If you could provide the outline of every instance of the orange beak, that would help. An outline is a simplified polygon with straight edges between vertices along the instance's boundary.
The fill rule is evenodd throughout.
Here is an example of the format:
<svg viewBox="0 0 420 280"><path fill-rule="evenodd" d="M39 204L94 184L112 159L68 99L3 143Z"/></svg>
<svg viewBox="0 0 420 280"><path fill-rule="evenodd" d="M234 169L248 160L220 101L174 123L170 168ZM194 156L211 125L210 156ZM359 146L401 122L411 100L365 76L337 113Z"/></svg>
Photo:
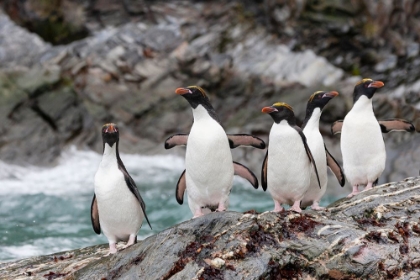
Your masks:
<svg viewBox="0 0 420 280"><path fill-rule="evenodd" d="M384 86L384 83L381 81L372 81L374 82L370 83L369 87L380 88Z"/></svg>
<svg viewBox="0 0 420 280"><path fill-rule="evenodd" d="M279 111L275 108L270 106L268 107L266 107L262 108L262 113L271 113L277 111Z"/></svg>
<svg viewBox="0 0 420 280"><path fill-rule="evenodd" d="M329 92L324 94L323 97L328 97L333 98L339 95L340 94L336 91L331 91Z"/></svg>
<svg viewBox="0 0 420 280"><path fill-rule="evenodd" d="M115 133L117 131L114 125L113 124L109 124L106 129L105 132L106 133Z"/></svg>
<svg viewBox="0 0 420 280"><path fill-rule="evenodd" d="M181 95L188 93L192 93L191 92L189 89L185 88L177 88L175 91L176 94Z"/></svg>

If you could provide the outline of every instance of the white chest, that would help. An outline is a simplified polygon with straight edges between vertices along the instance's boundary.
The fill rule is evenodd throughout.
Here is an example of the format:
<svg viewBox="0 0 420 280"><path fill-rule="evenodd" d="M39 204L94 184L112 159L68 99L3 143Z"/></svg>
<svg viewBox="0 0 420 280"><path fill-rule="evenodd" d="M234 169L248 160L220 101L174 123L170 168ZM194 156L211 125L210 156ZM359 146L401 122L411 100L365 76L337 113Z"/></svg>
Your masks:
<svg viewBox="0 0 420 280"><path fill-rule="evenodd" d="M233 176L233 166L232 157L227 136L224 130L220 124L208 115L207 111L200 104L194 111L194 123L191 129L187 143L186 160L186 174L187 192L190 200L202 205L213 204L219 200L221 196L227 196L232 186Z"/></svg>
<svg viewBox="0 0 420 280"><path fill-rule="evenodd" d="M343 157L343 165L346 176L352 185L361 184L365 184L369 181L372 182L381 174L385 167L386 154L385 150L385 146L379 124L373 112L372 105L372 101L365 96L361 96L356 102L351 110L344 119L341 138L341 149Z"/></svg>
<svg viewBox="0 0 420 280"><path fill-rule="evenodd" d="M297 131L288 125L286 121L283 121L278 124L274 123L270 132L268 152L268 163L267 178L268 190L273 198L281 202L290 203L301 199L309 186L310 174L310 163L305 150L301 137Z"/></svg>
<svg viewBox="0 0 420 280"><path fill-rule="evenodd" d="M319 120L321 115L321 111L319 108L315 108L310 119L305 127L303 131L306 137L308 146L314 158L318 173L320 177L321 186L324 186L327 182L327 168L325 148L323 138L319 130ZM315 180L316 185L319 189L319 186L314 172L313 171L313 176Z"/></svg>
<svg viewBox="0 0 420 280"><path fill-rule="evenodd" d="M95 193L98 205L99 219L101 228L108 239L113 241L126 240L130 234L136 234L141 226L144 215L137 199L133 193L129 189L125 181L123 173L119 170L114 144L112 148L105 144L105 149L103 157L98 170L95 175Z"/></svg>
<svg viewBox="0 0 420 280"><path fill-rule="evenodd" d="M119 170L116 155L112 152L112 148L106 148L109 147L106 143L105 151L101 162L97 171L95 175L95 193L98 199L107 199L116 195L118 198L118 193L123 192L127 189L123 173Z"/></svg>
<svg viewBox="0 0 420 280"><path fill-rule="evenodd" d="M198 106L194 111L194 123L191 129L187 143L186 160L187 173L191 169L195 170L198 169L206 170L206 173L215 169L219 171L220 167L232 166L232 170L233 170L231 153L227 136L224 130L220 124L208 115L207 111L202 106Z"/></svg>

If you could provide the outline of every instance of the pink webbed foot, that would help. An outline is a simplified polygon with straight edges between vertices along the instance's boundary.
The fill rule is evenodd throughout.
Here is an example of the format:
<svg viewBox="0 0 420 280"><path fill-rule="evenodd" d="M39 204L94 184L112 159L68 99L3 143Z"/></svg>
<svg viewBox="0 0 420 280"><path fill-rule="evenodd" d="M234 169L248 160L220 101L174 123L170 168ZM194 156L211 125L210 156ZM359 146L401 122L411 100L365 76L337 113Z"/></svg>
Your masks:
<svg viewBox="0 0 420 280"><path fill-rule="evenodd" d="M136 234L131 234L129 237L129 239L124 247L123 247L124 249L134 244L135 244L136 240Z"/></svg>
<svg viewBox="0 0 420 280"><path fill-rule="evenodd" d="M292 211L299 213L303 212L302 211L300 207L300 202L302 201L298 200L300 201L295 201L293 205L292 206L289 210Z"/></svg>
<svg viewBox="0 0 420 280"><path fill-rule="evenodd" d="M368 182L368 183L364 189L363 191L367 191L368 190L373 189L373 183L372 182Z"/></svg>
<svg viewBox="0 0 420 280"><path fill-rule="evenodd" d="M273 212L277 212L276 213L284 211L284 209L280 204L278 201L274 200L275 207L274 208Z"/></svg>
<svg viewBox="0 0 420 280"><path fill-rule="evenodd" d="M359 193L358 186L358 185L354 186L353 185L353 189L352 193L351 193L346 197L350 198L353 197L353 196L358 194Z"/></svg>
<svg viewBox="0 0 420 280"><path fill-rule="evenodd" d="M311 205L311 209L317 211L323 210L326 208L324 207L319 206L319 203L317 202L313 202L312 207Z"/></svg>
<svg viewBox="0 0 420 280"><path fill-rule="evenodd" d="M116 243L114 242L109 242L109 250L108 254L105 255L105 257L110 255L113 254L117 253Z"/></svg>
<svg viewBox="0 0 420 280"><path fill-rule="evenodd" d="M204 213L202 211L201 207L197 209L196 210L194 214L193 219L204 215Z"/></svg>
<svg viewBox="0 0 420 280"><path fill-rule="evenodd" d="M219 203L218 208L216 210L217 212L221 212L226 211L226 207L225 207L224 203Z"/></svg>

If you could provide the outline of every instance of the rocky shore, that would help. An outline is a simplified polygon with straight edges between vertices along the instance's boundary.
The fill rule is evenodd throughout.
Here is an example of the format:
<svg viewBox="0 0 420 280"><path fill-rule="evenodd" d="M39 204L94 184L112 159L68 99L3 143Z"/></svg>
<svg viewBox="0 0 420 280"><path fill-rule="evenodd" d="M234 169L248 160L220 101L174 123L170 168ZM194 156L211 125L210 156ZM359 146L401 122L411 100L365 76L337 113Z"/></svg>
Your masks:
<svg viewBox="0 0 420 280"><path fill-rule="evenodd" d="M350 199L342 199L327 207L326 212L305 211L301 214L291 212L275 213L268 212L258 213L252 210L245 213L231 212L213 213L184 222L145 239L126 249L122 249L122 244L117 245L120 251L111 256L104 256L109 249L106 244L76 250L0 264L0 279L284 279L419 279L420 254L419 250L420 238L420 177L412 177L399 182L388 183L362 193Z"/></svg>

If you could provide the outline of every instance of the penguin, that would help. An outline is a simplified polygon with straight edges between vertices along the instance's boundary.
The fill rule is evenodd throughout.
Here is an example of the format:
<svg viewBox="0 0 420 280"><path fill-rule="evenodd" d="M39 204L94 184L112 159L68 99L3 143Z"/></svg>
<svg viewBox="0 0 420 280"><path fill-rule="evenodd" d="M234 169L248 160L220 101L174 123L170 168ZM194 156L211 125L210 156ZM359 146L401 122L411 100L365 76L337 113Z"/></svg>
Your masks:
<svg viewBox="0 0 420 280"><path fill-rule="evenodd" d="M152 228L145 211L146 206L140 194L134 181L127 171L119 155L118 147L119 141L119 130L117 126L111 122L102 126L103 155L98 169L95 175L94 182L95 187L94 194L91 205L91 221L95 233L100 234L101 230L107 238L109 243L109 254L113 254L117 252L116 245L117 241L127 241L125 248L137 242L137 234L145 217L151 229Z"/></svg>
<svg viewBox="0 0 420 280"><path fill-rule="evenodd" d="M372 98L377 89L382 88L385 84L381 81L375 81L368 78L362 80L355 86L353 94L353 107L345 117L342 125L341 138L341 148L343 159L343 166L345 173L347 179L353 188L352 192L347 197L351 197L359 193L358 187L362 184L366 186L364 190L372 189L373 184L379 177L385 168L386 156L385 146L380 126L373 112Z"/></svg>
<svg viewBox="0 0 420 280"><path fill-rule="evenodd" d="M372 102L372 98L376 90L384 86L383 82L366 78L357 83L354 89L353 96L353 107L345 117L343 121L337 121L333 124L331 129L333 134L341 133L341 149L343 157L343 167L347 179L352 186L353 190L347 197L351 197L359 193L359 186L365 185L364 190L372 189L373 185L377 183L380 176L385 168L386 158L385 144L381 133L387 133L393 131L402 131L415 132L414 125L405 120L399 119L391 119L380 121L377 120L374 114Z"/></svg>
<svg viewBox="0 0 420 280"><path fill-rule="evenodd" d="M305 194L302 200L301 207L311 206L312 210L321 210L325 208L319 206L319 201L325 193L327 186L328 179L327 172L327 165L335 175L340 185L344 187L345 179L343 171L341 167L328 151L324 143L323 138L319 130L319 123L322 111L324 107L330 100L338 95L338 92L334 91L327 92L323 91L317 91L311 95L307 103L306 114L302 127L303 132L306 137L308 146L311 151L318 170L321 186L321 190L317 186L317 178L313 169L312 171L309 190Z"/></svg>
<svg viewBox="0 0 420 280"><path fill-rule="evenodd" d="M264 191L268 189L274 201L275 206L273 212L279 212L283 211L282 203L292 205L290 210L301 213L300 204L310 185L312 165L317 178L317 184L316 188L321 188L320 179L318 174L317 167L305 136L300 128L296 124L295 116L292 107L285 103L278 102L268 107L263 107L262 112L269 114L273 118L274 122L270 131L268 149L262 167L262 186Z"/></svg>
<svg viewBox="0 0 420 280"><path fill-rule="evenodd" d="M230 148L238 144L240 145L245 143L250 145L265 146L264 142L252 137L244 137L242 142L240 141L234 143L235 139L230 141L223 128L213 107L212 106L206 93L201 87L195 86L188 86L190 87L176 89L175 93L185 98L191 106L194 120L189 135L179 134L168 138L165 142L165 148L170 148L176 145L186 145L186 153L185 162L186 168L179 178L176 189L176 198L179 204L183 204L184 191L187 191L188 202L190 209L193 214L194 219L212 211L224 211L228 208L229 196L232 186L234 175L238 175L248 180L256 190L258 187L258 181L255 175L245 166L233 161Z"/></svg>

